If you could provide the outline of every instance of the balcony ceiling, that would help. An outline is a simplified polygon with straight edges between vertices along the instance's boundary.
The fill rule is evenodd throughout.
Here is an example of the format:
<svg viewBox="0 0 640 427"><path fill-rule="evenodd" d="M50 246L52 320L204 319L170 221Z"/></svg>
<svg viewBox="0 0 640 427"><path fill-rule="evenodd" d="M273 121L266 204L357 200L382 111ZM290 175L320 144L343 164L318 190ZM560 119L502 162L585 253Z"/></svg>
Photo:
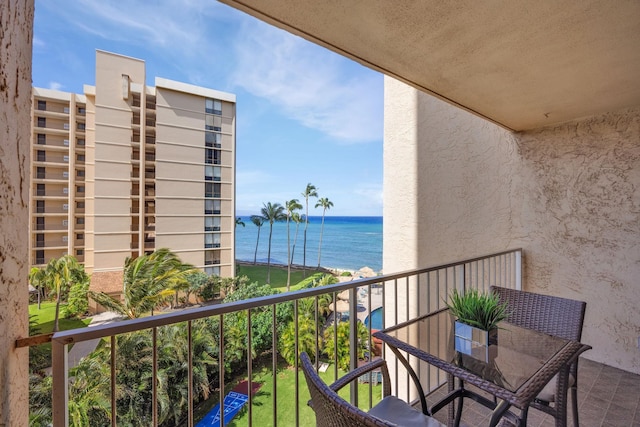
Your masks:
<svg viewBox="0 0 640 427"><path fill-rule="evenodd" d="M631 0L607 1L568 0L514 1L448 1L436 0L408 1L356 0L220 0L233 7L355 60L366 66L392 76L513 130L526 130L640 105L640 1Z"/></svg>

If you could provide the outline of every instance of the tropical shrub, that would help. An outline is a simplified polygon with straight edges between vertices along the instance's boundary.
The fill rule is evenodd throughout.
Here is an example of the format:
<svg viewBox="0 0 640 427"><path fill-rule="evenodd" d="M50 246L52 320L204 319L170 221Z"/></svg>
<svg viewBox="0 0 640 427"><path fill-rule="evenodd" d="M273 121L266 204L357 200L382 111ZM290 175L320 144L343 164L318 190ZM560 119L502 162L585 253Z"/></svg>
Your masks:
<svg viewBox="0 0 640 427"><path fill-rule="evenodd" d="M67 304L61 308L61 315L65 318L69 318L81 316L86 314L88 310L88 292L90 284L90 280L88 275L84 274L85 277L82 281L77 282L72 285L69 292ZM84 269L81 270L84 273Z"/></svg>
<svg viewBox="0 0 640 427"><path fill-rule="evenodd" d="M305 352L313 357L316 355L316 348L321 348L320 336L316 341L316 326L314 320L307 317L300 317L297 322L298 352ZM296 322L291 320L279 338L279 354L291 365L293 366L298 356L295 351L296 337Z"/></svg>
<svg viewBox="0 0 640 427"><path fill-rule="evenodd" d="M350 322L340 322L337 327L337 334L335 333L336 329L335 324L325 330L324 337L324 352L331 360L335 359L337 353L337 363L339 368L349 372L350 368ZM368 332L363 323L357 321L357 338L356 342L358 359L364 359L368 344Z"/></svg>

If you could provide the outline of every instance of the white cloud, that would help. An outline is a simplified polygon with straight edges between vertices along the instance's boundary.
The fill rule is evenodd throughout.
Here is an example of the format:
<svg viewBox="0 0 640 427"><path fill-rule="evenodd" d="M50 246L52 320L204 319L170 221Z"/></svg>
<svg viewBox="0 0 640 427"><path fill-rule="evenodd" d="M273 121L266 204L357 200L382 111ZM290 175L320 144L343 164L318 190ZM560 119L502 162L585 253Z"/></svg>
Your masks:
<svg viewBox="0 0 640 427"><path fill-rule="evenodd" d="M130 43L142 46L166 49L168 53L193 53L206 51L206 26L215 25L218 18L227 19L228 15L227 10L221 4L190 0L131 1L123 2L119 0L79 0L68 7L57 7L55 12L66 16L66 19L86 32L107 40Z"/></svg>
<svg viewBox="0 0 640 427"><path fill-rule="evenodd" d="M53 81L49 83L49 89L56 90L61 90L63 87L64 86L60 83Z"/></svg>
<svg viewBox="0 0 640 427"><path fill-rule="evenodd" d="M237 63L234 75L235 83L254 95L267 98L289 116L306 126L320 131L340 140L351 142L367 142L381 139L383 117L382 76L372 71L368 71L335 54L288 33L257 21L245 22L236 38L235 46ZM355 67L358 72L350 73Z"/></svg>
<svg viewBox="0 0 640 427"><path fill-rule="evenodd" d="M33 47L37 48L41 47L45 47L46 45L44 41L41 38L33 36Z"/></svg>

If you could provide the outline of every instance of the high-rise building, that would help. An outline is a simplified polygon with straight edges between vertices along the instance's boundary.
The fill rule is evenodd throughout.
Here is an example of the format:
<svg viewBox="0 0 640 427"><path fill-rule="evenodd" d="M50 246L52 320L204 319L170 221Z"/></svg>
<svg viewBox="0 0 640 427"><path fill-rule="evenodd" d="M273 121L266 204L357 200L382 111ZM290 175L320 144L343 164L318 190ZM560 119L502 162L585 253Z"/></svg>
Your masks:
<svg viewBox="0 0 640 427"><path fill-rule="evenodd" d="M235 95L156 77L154 87L146 86L145 61L97 50L95 86L84 86L84 95L37 88L33 88L33 119L30 253L32 266L42 266L52 259L67 254L74 255L92 276L92 288L114 293L122 290L122 268L126 257L135 257L166 247L178 254L183 261L201 268L210 275L233 276L235 270L234 249L235 205Z"/></svg>

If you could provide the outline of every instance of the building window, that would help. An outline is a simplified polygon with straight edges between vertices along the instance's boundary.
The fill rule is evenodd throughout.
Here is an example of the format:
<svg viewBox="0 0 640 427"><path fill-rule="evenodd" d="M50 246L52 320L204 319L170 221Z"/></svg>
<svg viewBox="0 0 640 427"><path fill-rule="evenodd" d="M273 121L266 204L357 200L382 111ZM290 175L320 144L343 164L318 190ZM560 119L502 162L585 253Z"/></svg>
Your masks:
<svg viewBox="0 0 640 427"><path fill-rule="evenodd" d="M44 234L37 234L36 237L36 247L44 247L45 245L45 243Z"/></svg>
<svg viewBox="0 0 640 427"><path fill-rule="evenodd" d="M45 230L45 218L43 217L36 217L36 230Z"/></svg>
<svg viewBox="0 0 640 427"><path fill-rule="evenodd" d="M78 217L80 218L76 218L76 224L79 225L84 225L85 221L83 217Z"/></svg>
<svg viewBox="0 0 640 427"><path fill-rule="evenodd" d="M44 162L46 161L46 152L43 150L37 150L37 161Z"/></svg>
<svg viewBox="0 0 640 427"><path fill-rule="evenodd" d="M37 120L37 127L46 127L46 118L42 117L38 117Z"/></svg>
<svg viewBox="0 0 640 427"><path fill-rule="evenodd" d="M207 131L205 135L205 144L208 148L209 147L221 148L221 134Z"/></svg>
<svg viewBox="0 0 640 427"><path fill-rule="evenodd" d="M45 167L37 167L36 176L37 179L45 179L46 175L46 171Z"/></svg>
<svg viewBox="0 0 640 427"><path fill-rule="evenodd" d="M76 176L79 177L84 177L85 175L85 171L81 169L77 169L79 170L76 170Z"/></svg>
<svg viewBox="0 0 640 427"><path fill-rule="evenodd" d="M84 254L84 250L82 249L77 249L76 252L76 256L83 256Z"/></svg>
<svg viewBox="0 0 640 427"><path fill-rule="evenodd" d="M78 114L84 115L86 112L86 111L85 107L78 107Z"/></svg>
<svg viewBox="0 0 640 427"><path fill-rule="evenodd" d="M209 197L207 198L213 197L213 191L214 193L213 184L209 183L205 183L205 197Z"/></svg>
<svg viewBox="0 0 640 427"><path fill-rule="evenodd" d="M37 144L40 145L45 145L46 143L46 135L44 134L37 134Z"/></svg>
<svg viewBox="0 0 640 427"><path fill-rule="evenodd" d="M85 207L85 202L81 202L80 201L76 202L76 208L79 209L84 209Z"/></svg>
<svg viewBox="0 0 640 427"><path fill-rule="evenodd" d="M44 255L44 250L37 250L36 253L36 260L35 264L45 264Z"/></svg>
<svg viewBox="0 0 640 427"><path fill-rule="evenodd" d="M85 139L77 139L77 146L85 146Z"/></svg>
<svg viewBox="0 0 640 427"><path fill-rule="evenodd" d="M77 123L77 129L80 130L84 131L85 129L85 123Z"/></svg>
<svg viewBox="0 0 640 427"><path fill-rule="evenodd" d="M45 201L41 200L37 200L39 201L36 201L36 213L45 213Z"/></svg>
<svg viewBox="0 0 640 427"><path fill-rule="evenodd" d="M45 184L37 184L36 191L36 195L39 196L45 196Z"/></svg>
<svg viewBox="0 0 640 427"><path fill-rule="evenodd" d="M46 109L46 101L44 100L38 100L37 103L37 109L43 111L47 110Z"/></svg>
<svg viewBox="0 0 640 427"><path fill-rule="evenodd" d="M82 233L77 233L76 235L76 239L79 240L84 240L84 234Z"/></svg>
<svg viewBox="0 0 640 427"><path fill-rule="evenodd" d="M85 160L85 155L78 154L77 157L77 161L80 162L84 162Z"/></svg>
<svg viewBox="0 0 640 427"><path fill-rule="evenodd" d="M222 104L220 100L210 99L206 99L205 104L205 112L209 114L213 114L220 115L222 114Z"/></svg>
<svg viewBox="0 0 640 427"><path fill-rule="evenodd" d="M205 129L208 130L212 130L220 132L221 130L221 125L222 120L220 116L214 116L208 115L206 116L205 117Z"/></svg>
<svg viewBox="0 0 640 427"><path fill-rule="evenodd" d="M77 190L78 193L84 193L85 191L85 187L83 186L77 186L76 190Z"/></svg>

